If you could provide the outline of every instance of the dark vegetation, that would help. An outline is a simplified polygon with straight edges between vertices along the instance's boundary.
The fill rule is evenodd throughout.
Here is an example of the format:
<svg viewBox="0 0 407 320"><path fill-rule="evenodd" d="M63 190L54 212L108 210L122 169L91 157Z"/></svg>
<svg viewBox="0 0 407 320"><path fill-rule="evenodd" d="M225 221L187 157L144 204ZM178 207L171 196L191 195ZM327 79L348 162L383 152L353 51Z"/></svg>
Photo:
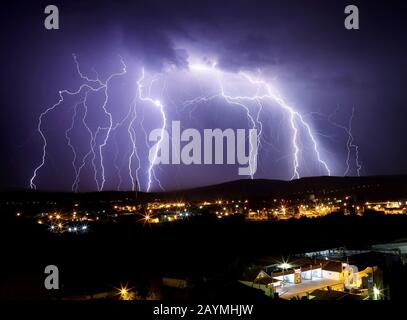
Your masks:
<svg viewBox="0 0 407 320"><path fill-rule="evenodd" d="M100 223L92 225L89 234L51 234L44 226L36 225L33 221L11 217L2 221L1 241L2 245L2 279L0 287L0 298L26 297L31 299L49 297L49 293L43 290L44 272L45 265L54 264L60 268L64 295L84 294L111 289L127 282L136 287L140 295L147 295L151 287L159 287L163 276L192 279L196 281L219 281L223 283L237 281L242 270L253 259L264 256L279 255L287 257L296 253L341 246L360 248L367 247L371 244L403 238L407 238L407 215L386 215L371 212L363 216L345 216L340 213L335 213L322 218L306 219L291 219L286 221L256 222L246 222L240 215L220 220L210 214L194 217L186 221L161 225L154 225L125 221ZM400 281L405 281L406 269L400 266L396 282L400 287ZM395 290L392 297L396 298L399 293Z"/></svg>

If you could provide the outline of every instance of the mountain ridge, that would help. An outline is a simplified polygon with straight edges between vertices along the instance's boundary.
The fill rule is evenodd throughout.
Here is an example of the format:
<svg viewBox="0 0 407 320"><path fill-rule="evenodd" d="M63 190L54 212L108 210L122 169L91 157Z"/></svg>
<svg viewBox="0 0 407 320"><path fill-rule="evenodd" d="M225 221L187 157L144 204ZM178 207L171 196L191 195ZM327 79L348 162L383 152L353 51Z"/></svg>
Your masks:
<svg viewBox="0 0 407 320"><path fill-rule="evenodd" d="M161 200L167 200L171 199L178 200L197 200L251 198L290 197L306 197L310 195L330 195L359 194L387 196L387 198L398 197L407 197L407 175L390 175L384 176L342 177L331 176L307 177L289 181L270 179L242 179L211 185L187 189L159 192L110 191L77 193L67 192L51 192L38 190L32 190L10 191L0 192L0 199L6 200L22 196L23 198L48 197L67 198L80 200L82 198L97 198L101 200L109 201L109 199L124 198L143 201Z"/></svg>

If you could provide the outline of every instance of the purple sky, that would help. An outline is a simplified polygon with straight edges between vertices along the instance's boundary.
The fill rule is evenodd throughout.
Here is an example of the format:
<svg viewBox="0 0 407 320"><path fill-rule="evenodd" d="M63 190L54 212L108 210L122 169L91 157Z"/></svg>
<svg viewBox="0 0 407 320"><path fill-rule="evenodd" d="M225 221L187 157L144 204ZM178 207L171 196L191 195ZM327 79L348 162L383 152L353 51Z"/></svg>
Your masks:
<svg viewBox="0 0 407 320"><path fill-rule="evenodd" d="M2 6L1 15L2 60L1 84L2 154L0 165L0 190L28 188L34 170L41 161L42 141L37 129L39 114L58 101L59 89L77 90L83 82L78 75L71 53L77 54L82 72L94 78L96 69L101 79L121 70L120 54L127 65L127 73L111 81L107 107L115 124L125 118L136 93L136 85L144 66L147 78L157 80L150 94L165 105L168 121L180 120L184 128L248 128L248 120L244 111L232 107L220 99L182 110L182 101L216 91L215 78L190 71L190 63L216 62L220 73L227 75L229 92L249 94L251 88L239 80L238 72L246 72L272 83L290 105L303 115L315 135L322 157L329 165L333 175L342 176L346 170L348 134L340 126L347 127L353 108L354 114L352 125L353 143L358 146L362 175L406 173L407 143L405 137L406 109L406 45L407 5L402 1L374 2L370 1L351 1L360 9L360 30L349 31L344 28L344 8L350 2L332 1L53 1L60 9L60 30L48 31L43 28L44 9L48 2L16 1ZM75 104L82 99L79 95L65 100L55 112L47 115L43 129L49 143L44 166L39 171L35 182L40 190L70 190L75 177L71 152L64 135L71 123ZM291 179L292 174L292 133L288 115L275 103L269 102L262 112L263 136L255 178ZM155 174L166 190L211 184L242 178L234 166L167 166L155 167ZM128 162L131 147L126 123L109 138L103 154L105 167L105 190L131 190ZM141 116L147 131L160 127L162 118L156 107L139 102L135 131L142 164L140 171L140 189L145 190L148 183L145 138L140 130ZM299 139L302 148L300 172L302 176L327 174L316 160L309 140L304 132ZM89 143L89 133L81 123L84 109L78 106L74 127L69 134L81 159ZM100 108L103 94L89 96L87 124L93 133L108 120ZM91 163L87 161L81 173L79 191L97 190ZM357 175L354 147L350 155L349 175ZM153 181L151 190L160 190L157 181ZM101 182L101 173L98 167L97 180ZM257 106L251 106L251 111L256 114Z"/></svg>

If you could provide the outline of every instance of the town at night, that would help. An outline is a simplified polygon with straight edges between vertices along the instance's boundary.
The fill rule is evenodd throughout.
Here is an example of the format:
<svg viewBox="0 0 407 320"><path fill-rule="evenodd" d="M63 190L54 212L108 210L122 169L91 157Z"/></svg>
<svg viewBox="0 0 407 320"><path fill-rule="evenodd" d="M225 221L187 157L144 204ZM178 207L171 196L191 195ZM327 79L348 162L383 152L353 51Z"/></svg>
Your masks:
<svg viewBox="0 0 407 320"><path fill-rule="evenodd" d="M0 302L12 306L12 312L51 308L78 315L81 307L107 314L110 307L115 318L124 310L139 318L166 319L224 318L257 319L288 312L328 317L336 307L338 317L348 316L356 306L355 318L366 316L365 310L388 312L407 297L407 191L406 94L406 59L407 5L402 1L307 1L242 0L202 1L183 0L85 1L37 1L20 0L3 2L0 15L3 50L1 80L0 234L1 256Z"/></svg>

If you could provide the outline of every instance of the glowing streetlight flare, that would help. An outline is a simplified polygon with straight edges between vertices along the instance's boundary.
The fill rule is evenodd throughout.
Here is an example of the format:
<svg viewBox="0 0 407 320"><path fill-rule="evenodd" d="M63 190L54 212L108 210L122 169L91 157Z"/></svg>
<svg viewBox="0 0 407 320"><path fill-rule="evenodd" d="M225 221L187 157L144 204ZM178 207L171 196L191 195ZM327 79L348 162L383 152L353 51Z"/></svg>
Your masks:
<svg viewBox="0 0 407 320"><path fill-rule="evenodd" d="M120 288L114 288L117 290L117 294L121 300L132 300L134 299L134 295L132 291L133 288L129 288L128 283L125 285L120 284Z"/></svg>
<svg viewBox="0 0 407 320"><path fill-rule="evenodd" d="M292 267L289 263L284 262L284 263L281 264L280 263L279 268L284 269L288 269Z"/></svg>

